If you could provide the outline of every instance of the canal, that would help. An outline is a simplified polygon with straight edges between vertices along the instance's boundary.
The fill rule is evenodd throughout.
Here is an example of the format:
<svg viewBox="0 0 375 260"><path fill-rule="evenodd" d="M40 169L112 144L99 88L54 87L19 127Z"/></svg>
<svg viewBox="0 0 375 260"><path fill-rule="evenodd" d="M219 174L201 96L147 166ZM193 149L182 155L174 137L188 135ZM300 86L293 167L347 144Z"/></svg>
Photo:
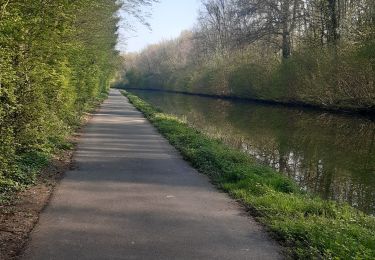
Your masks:
<svg viewBox="0 0 375 260"><path fill-rule="evenodd" d="M132 90L132 92L148 102L164 111L178 116L210 136L220 139L229 145L250 154L260 162L270 166L281 173L295 180L302 189L317 194L323 198L347 203L369 214L375 214L375 122L369 119L347 115L334 114L327 112L308 110L300 108L290 108L283 106L262 104L254 102L240 101L162 92Z"/></svg>

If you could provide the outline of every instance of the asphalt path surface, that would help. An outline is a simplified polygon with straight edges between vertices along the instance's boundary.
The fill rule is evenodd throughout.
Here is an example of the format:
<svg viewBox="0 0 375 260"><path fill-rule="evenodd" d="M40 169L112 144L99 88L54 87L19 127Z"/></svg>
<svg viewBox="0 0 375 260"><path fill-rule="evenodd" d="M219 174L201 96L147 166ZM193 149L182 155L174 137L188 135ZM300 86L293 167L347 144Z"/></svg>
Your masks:
<svg viewBox="0 0 375 260"><path fill-rule="evenodd" d="M281 259L280 248L256 222L234 201L225 194L215 189L207 177L199 173L183 160L179 154L131 104L116 90L111 90L109 97L95 114L85 129L79 143L75 158L77 169L68 172L57 188L49 204L41 214L39 222L33 231L29 243L21 259L206 259Z"/></svg>

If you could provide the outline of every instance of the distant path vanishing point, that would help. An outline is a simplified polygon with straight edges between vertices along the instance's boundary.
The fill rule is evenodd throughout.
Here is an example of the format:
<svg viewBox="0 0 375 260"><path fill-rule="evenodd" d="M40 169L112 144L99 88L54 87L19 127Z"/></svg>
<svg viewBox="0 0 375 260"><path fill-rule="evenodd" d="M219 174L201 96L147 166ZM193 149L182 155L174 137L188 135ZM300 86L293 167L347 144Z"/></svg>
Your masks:
<svg viewBox="0 0 375 260"><path fill-rule="evenodd" d="M94 115L81 138L75 157L77 168L69 172L56 189L55 193L49 204L41 215L40 220L31 235L31 239L22 258L27 259L176 259L282 259L280 247L267 234L239 205L225 194L216 190L207 177L199 173L183 160L179 154L131 104L116 90L111 90L109 97Z"/></svg>

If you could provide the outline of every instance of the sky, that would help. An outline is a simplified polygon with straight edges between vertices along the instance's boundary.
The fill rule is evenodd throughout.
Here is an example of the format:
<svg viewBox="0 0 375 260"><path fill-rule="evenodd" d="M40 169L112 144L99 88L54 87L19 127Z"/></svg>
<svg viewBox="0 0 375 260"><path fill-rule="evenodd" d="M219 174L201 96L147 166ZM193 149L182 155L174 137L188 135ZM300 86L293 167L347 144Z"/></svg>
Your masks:
<svg viewBox="0 0 375 260"><path fill-rule="evenodd" d="M120 42L117 47L122 53L129 52L136 52L141 50L147 46L147 45L157 43L163 40L167 40L178 37L182 31L193 27L196 22L200 4L200 0L159 0L159 3L155 3L151 10L149 10L151 16L146 20L151 26L151 30L145 26L137 22L133 19L129 19L135 28L135 31L120 29L119 32L119 36Z"/></svg>

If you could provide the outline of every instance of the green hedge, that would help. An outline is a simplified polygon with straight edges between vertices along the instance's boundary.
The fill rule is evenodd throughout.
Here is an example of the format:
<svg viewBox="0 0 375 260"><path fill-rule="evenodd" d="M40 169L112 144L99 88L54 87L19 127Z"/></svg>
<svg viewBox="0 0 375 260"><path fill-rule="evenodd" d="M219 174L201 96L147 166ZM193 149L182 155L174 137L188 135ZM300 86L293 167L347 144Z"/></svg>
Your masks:
<svg viewBox="0 0 375 260"><path fill-rule="evenodd" d="M91 0L67 1L63 0L45 1L23 0L4 1L0 5L0 167L0 194L30 184L38 168L33 162L42 166L46 158L62 147L66 146L66 138L80 122L80 118L101 95L107 91L119 63L117 53L114 49L116 42L117 19L114 15L118 8L115 1Z"/></svg>

